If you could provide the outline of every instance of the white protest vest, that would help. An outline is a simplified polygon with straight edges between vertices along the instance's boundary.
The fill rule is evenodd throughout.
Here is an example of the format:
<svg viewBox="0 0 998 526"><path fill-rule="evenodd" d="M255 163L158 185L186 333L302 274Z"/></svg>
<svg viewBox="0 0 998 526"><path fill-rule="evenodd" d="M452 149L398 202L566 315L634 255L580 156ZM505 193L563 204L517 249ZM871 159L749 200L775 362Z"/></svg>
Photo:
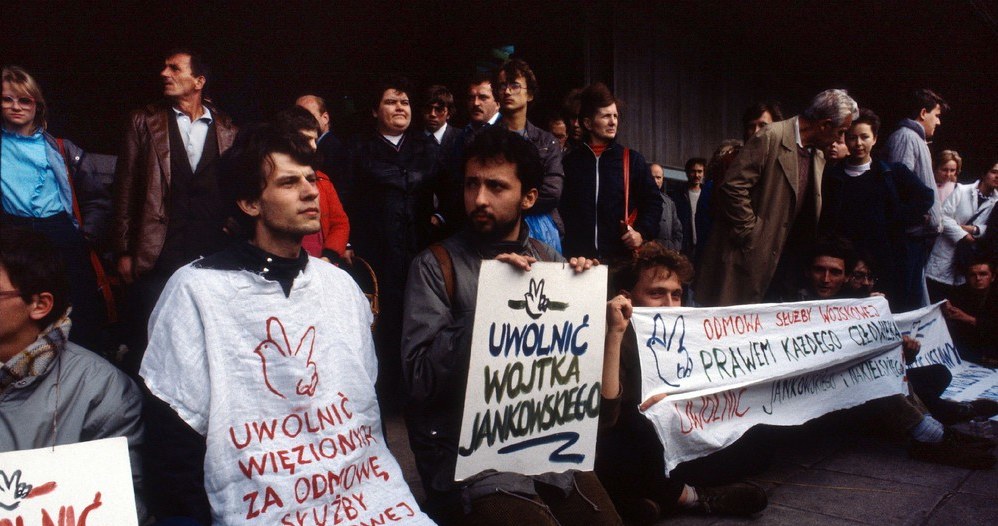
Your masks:
<svg viewBox="0 0 998 526"><path fill-rule="evenodd" d="M420 511L382 434L380 415L374 389L377 367L370 330L371 314L366 300L348 274L312 257L287 298L278 284L246 271L226 271L183 267L171 278L151 318L149 345L140 372L153 394L169 403L190 426L206 437L205 482L215 525L321 524L433 524Z"/></svg>

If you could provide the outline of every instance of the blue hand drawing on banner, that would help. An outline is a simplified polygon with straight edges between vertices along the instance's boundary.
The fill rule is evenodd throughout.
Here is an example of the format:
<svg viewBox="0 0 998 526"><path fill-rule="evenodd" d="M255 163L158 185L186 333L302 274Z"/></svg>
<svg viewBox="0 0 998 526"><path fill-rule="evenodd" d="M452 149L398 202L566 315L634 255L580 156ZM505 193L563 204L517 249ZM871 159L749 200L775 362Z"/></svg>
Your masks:
<svg viewBox="0 0 998 526"><path fill-rule="evenodd" d="M690 376L693 368L693 361L684 345L685 333L685 321L682 315L678 316L673 323L671 332L667 332L666 323L663 319L661 314L655 314L653 332L645 344L652 352L656 365L657 373L660 379L671 387L679 387L679 381Z"/></svg>

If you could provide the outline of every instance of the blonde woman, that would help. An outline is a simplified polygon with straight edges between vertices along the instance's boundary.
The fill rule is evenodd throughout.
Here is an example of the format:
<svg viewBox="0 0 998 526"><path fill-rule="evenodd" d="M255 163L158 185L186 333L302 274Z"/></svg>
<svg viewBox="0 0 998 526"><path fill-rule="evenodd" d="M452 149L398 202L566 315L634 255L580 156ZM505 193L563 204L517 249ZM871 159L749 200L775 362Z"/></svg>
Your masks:
<svg viewBox="0 0 998 526"><path fill-rule="evenodd" d="M98 349L100 340L99 333L105 319L105 307L98 290L97 280L85 234L87 212L96 208L108 208L109 202L96 191L86 192L101 186L75 180L76 170L84 155L81 149L69 142L56 138L46 130L47 105L39 85L27 71L14 65L2 68L2 131L0 135L0 194L2 222L32 229L47 236L60 253L69 275L71 286L70 294L72 327L69 340L91 349Z"/></svg>
<svg viewBox="0 0 998 526"><path fill-rule="evenodd" d="M962 159L956 150L945 150L940 153L934 172L936 184L938 191L938 198L940 203L944 203L956 187L958 177L962 170Z"/></svg>

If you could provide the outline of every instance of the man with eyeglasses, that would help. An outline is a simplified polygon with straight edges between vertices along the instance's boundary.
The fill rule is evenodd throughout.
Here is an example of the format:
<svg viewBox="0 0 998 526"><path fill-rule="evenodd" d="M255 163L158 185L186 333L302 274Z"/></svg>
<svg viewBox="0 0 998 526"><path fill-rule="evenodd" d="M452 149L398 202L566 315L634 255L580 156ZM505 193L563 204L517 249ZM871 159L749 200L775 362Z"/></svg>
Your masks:
<svg viewBox="0 0 998 526"><path fill-rule="evenodd" d="M538 200L526 218L532 237L540 240L554 247L561 253L561 236L564 230L557 212L564 182L564 171L562 165L562 150L559 142L552 134L536 126L527 119L528 104L534 100L539 88L536 76L528 64L519 58L506 61L496 72L492 84L494 93L499 103L501 117L496 123L519 135L533 144L537 149L544 168L544 177L540 186Z"/></svg>

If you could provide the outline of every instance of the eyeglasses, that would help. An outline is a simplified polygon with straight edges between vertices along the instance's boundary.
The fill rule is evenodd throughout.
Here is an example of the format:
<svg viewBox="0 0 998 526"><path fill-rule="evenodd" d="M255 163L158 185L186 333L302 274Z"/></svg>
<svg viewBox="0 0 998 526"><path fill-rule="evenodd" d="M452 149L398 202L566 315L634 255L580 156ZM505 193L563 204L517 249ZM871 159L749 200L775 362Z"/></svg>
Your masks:
<svg viewBox="0 0 998 526"><path fill-rule="evenodd" d="M854 280L858 282L867 282L873 284L877 282L876 278L870 274L863 272L854 272L850 274L850 279Z"/></svg>
<svg viewBox="0 0 998 526"><path fill-rule="evenodd" d="M13 290L0 291L0 298L20 296L21 292L20 291L16 289L11 289Z"/></svg>
<svg viewBox="0 0 998 526"><path fill-rule="evenodd" d="M510 94L517 94L525 87L518 82L513 82L511 83L497 83L496 87L499 93L504 93L508 87Z"/></svg>
<svg viewBox="0 0 998 526"><path fill-rule="evenodd" d="M440 114L447 112L447 107L440 105L430 105L425 108L427 113Z"/></svg>
<svg viewBox="0 0 998 526"><path fill-rule="evenodd" d="M36 102L33 98L27 97L20 97L16 98L8 96L2 96L2 107L13 107L16 103L23 107L30 107L34 106Z"/></svg>

